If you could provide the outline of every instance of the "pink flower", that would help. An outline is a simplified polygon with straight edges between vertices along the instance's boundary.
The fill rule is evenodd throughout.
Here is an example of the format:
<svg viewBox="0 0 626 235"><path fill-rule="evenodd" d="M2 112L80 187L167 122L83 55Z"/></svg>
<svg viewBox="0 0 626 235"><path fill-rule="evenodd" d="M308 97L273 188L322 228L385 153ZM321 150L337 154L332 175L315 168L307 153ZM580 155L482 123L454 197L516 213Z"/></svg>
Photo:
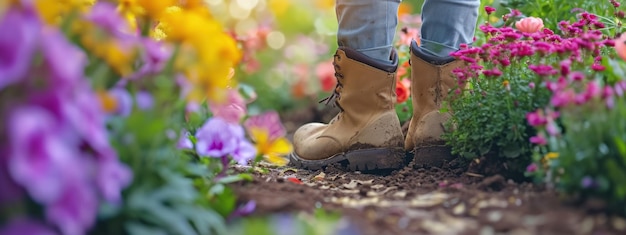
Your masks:
<svg viewBox="0 0 626 235"><path fill-rule="evenodd" d="M606 69L605 66L602 65L597 63L595 63L591 66L592 70L597 71L604 71Z"/></svg>
<svg viewBox="0 0 626 235"><path fill-rule="evenodd" d="M546 145L547 143L547 141L543 135L539 134L539 135L531 137L530 138L530 142L534 144L541 145Z"/></svg>
<svg viewBox="0 0 626 235"><path fill-rule="evenodd" d="M285 136L286 132L280 120L280 117L277 112L271 111L272 112L267 112L259 115L253 116L249 118L245 121L244 125L247 129L256 128L260 128L268 131L269 139L274 140L279 138Z"/></svg>
<svg viewBox="0 0 626 235"><path fill-rule="evenodd" d="M485 6L485 8L484 8L486 12L488 15L496 11L497 10L493 7L489 6Z"/></svg>
<svg viewBox="0 0 626 235"><path fill-rule="evenodd" d="M228 90L227 100L221 103L217 102L209 102L209 108L215 117L219 117L229 122L234 124L238 123L245 115L247 111L246 104L244 99L237 90L232 90Z"/></svg>
<svg viewBox="0 0 626 235"><path fill-rule="evenodd" d="M335 73L334 67L332 63L332 61L324 61L326 62L322 62L317 65L315 71L321 85L322 91L332 91L334 88L336 84L336 79L334 75Z"/></svg>
<svg viewBox="0 0 626 235"><path fill-rule="evenodd" d="M541 110L537 110L536 112L531 112L526 114L526 118L528 122L531 126L541 126L546 124L547 123L547 119L546 118Z"/></svg>
<svg viewBox="0 0 626 235"><path fill-rule="evenodd" d="M533 17L526 17L516 22L515 25L518 30L522 32L529 33L534 33L540 31L544 26L543 22L541 18Z"/></svg>
<svg viewBox="0 0 626 235"><path fill-rule="evenodd" d="M530 173L531 173L535 172L538 168L538 167L535 163L531 163L531 164L527 166L526 171Z"/></svg>

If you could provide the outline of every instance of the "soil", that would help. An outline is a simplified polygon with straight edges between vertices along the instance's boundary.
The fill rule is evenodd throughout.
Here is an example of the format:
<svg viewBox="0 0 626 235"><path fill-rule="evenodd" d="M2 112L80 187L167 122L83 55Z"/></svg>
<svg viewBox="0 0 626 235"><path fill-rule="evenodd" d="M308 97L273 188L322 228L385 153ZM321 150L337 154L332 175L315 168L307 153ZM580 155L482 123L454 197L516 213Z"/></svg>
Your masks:
<svg viewBox="0 0 626 235"><path fill-rule="evenodd" d="M286 167L280 168L270 168L269 173L255 173L253 181L235 183L233 187L241 202L255 200L257 206L253 215L260 216L300 211L312 212L317 208L339 212L359 234L369 235L392 234L626 234L626 218L607 214L594 202L581 203L569 202L553 190L526 182L516 182L499 174L488 175L483 172L474 172L476 168L460 167L453 162L440 168L420 168L411 163L403 169L383 174L367 174L359 172L346 172L340 165L330 166L323 170L313 171ZM288 116L286 125L289 131L308 118L316 119L305 113L303 116ZM288 123L294 119L296 123Z"/></svg>

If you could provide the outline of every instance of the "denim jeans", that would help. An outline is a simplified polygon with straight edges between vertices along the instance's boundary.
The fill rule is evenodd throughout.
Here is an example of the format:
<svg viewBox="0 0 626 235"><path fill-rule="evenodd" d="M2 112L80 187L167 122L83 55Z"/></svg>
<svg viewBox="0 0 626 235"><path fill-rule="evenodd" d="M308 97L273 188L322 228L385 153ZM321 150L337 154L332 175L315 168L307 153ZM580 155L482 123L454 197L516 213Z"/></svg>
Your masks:
<svg viewBox="0 0 626 235"><path fill-rule="evenodd" d="M397 12L401 0L336 0L336 12L339 26L337 38L338 45L358 50L368 56L380 60L388 62L398 21ZM426 0L422 7L421 43L420 47L422 51L437 57L444 58L449 57L449 53L456 51L461 43L470 44L473 40L474 32L476 25L480 0Z"/></svg>

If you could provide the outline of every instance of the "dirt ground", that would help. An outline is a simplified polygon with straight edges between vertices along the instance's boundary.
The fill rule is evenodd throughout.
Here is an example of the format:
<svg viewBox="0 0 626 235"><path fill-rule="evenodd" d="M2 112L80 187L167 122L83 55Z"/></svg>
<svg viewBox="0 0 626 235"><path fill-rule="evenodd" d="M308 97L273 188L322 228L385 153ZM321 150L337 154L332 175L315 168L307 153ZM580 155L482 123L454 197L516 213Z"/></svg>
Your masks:
<svg viewBox="0 0 626 235"><path fill-rule="evenodd" d="M366 174L359 172L346 172L339 166L331 166L323 170L313 171L285 167L281 168L272 168L269 173L256 174L252 182L241 182L234 185L234 189L241 201L256 200L257 208L253 215L268 215L288 212L311 211L320 208L341 213L357 231L357 234L371 235L392 234L592 234L626 234L626 218L606 214L593 202L580 203L570 202L552 190L544 188L525 182L515 182L500 175L482 175L466 168L460 168L450 164L441 168L416 168L412 163L403 169L384 174ZM313 117L309 115L296 120L327 119L321 116ZM299 124L286 122L289 131Z"/></svg>

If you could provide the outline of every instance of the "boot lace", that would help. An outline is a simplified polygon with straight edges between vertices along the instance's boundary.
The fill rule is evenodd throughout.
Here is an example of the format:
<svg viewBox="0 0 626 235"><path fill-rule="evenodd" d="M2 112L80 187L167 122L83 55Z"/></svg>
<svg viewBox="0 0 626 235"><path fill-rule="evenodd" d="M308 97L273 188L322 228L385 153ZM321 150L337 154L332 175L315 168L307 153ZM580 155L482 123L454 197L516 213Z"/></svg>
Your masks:
<svg viewBox="0 0 626 235"><path fill-rule="evenodd" d="M332 103L333 107L339 107L343 112L343 110L338 103L340 99L341 95L341 91L343 87L342 80L343 82L343 76L340 71L341 71L341 67L337 64L337 61L341 60L341 56L340 56L336 54L334 56L335 58L333 62L334 69L335 71L334 75L336 79L336 85L334 90L332 94L329 96L319 101L319 103L323 103L326 105L328 105Z"/></svg>

